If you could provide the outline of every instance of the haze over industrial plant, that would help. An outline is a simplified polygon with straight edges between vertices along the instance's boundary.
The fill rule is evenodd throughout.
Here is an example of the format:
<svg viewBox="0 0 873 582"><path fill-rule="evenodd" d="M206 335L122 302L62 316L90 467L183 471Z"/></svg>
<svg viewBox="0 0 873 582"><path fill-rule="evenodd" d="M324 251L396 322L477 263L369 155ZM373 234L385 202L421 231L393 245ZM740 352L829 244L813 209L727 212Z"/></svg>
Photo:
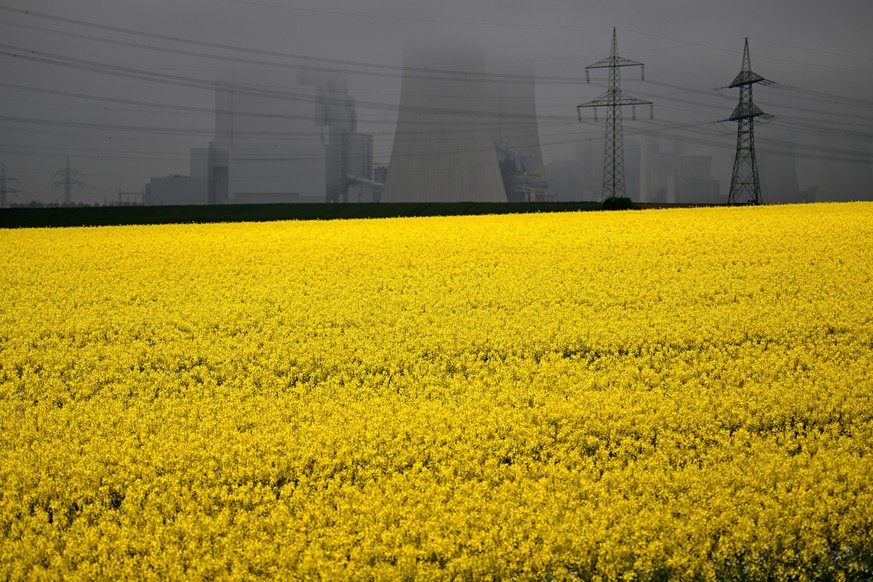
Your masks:
<svg viewBox="0 0 873 582"><path fill-rule="evenodd" d="M287 202L492 201L601 200L606 110L576 109L599 98L608 88L608 72L585 68L609 55L614 29L621 57L646 64L644 81L638 68L622 69L622 90L654 108L623 108L624 165L627 196L640 203L725 203L737 146L737 123L727 120L738 105L739 91L728 87L740 71L747 38L753 71L767 80L754 86L754 104L771 117L754 126L763 203L873 199L873 37L869 33L873 4L861 0L741 2L608 2L484 0L421 2L414 0L161 0L142 2L99 0L0 0L0 164L0 205L55 204L201 204Z"/></svg>

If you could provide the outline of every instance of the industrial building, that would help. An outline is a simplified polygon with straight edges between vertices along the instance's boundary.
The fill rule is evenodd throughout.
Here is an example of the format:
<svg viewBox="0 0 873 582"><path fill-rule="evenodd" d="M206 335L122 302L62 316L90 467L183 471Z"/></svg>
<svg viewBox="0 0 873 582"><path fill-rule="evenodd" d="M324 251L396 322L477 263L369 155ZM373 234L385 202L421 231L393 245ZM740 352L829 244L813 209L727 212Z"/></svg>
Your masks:
<svg viewBox="0 0 873 582"><path fill-rule="evenodd" d="M541 201L553 199L546 180L537 126L533 68L487 66L484 51L476 47L440 44L406 50L398 119L391 161L378 180L374 179L373 136L357 131L356 101L349 93L345 78L334 74L304 72L295 76L292 82L273 73L254 72L223 75L215 84L215 139L203 147L191 148L190 175L153 178L145 188L145 204L227 204L328 202L376 202Z"/></svg>
<svg viewBox="0 0 873 582"><path fill-rule="evenodd" d="M629 169L640 164L639 197L633 199L649 203L711 204L723 202L720 191L720 182L712 177L712 157L708 155L690 155L685 152L685 146L680 135L676 134L669 138L650 136L646 138L644 148L635 161L631 156L627 163Z"/></svg>
<svg viewBox="0 0 873 582"><path fill-rule="evenodd" d="M586 200L597 200L601 197L603 186L603 176L604 154L602 139L597 140L587 139L580 140L576 146L576 162L582 173L579 177L581 189L578 193L579 199Z"/></svg>
<svg viewBox="0 0 873 582"><path fill-rule="evenodd" d="M147 206L170 205L203 205L208 204L208 185L206 180L185 175L175 175L164 177L152 177L145 186L143 193L143 204Z"/></svg>
<svg viewBox="0 0 873 582"><path fill-rule="evenodd" d="M206 146L191 149L191 175L152 179L146 189L145 204L237 204L372 201L378 193L372 180L372 136L358 132L354 97L349 95L345 78L337 75L299 73L292 81L274 72L249 72L223 76L216 82L215 103L215 139Z"/></svg>

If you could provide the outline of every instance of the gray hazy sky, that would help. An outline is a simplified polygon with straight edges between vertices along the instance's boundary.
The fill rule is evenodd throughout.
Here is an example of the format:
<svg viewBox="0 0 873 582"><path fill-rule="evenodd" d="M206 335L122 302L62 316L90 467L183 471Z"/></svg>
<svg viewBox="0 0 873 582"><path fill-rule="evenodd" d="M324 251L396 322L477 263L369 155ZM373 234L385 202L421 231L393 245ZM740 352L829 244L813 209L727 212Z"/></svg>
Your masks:
<svg viewBox="0 0 873 582"><path fill-rule="evenodd" d="M784 86L756 89L755 102L778 118L758 129L759 150L781 150L793 143L805 161L798 164L801 188L815 183L820 156L816 151L820 131L829 127L867 137L873 132L873 3L868 0L679 1L475 0L151 0L0 0L0 157L8 175L19 178L25 195L17 200L59 200L63 193L51 185L68 156L86 184L76 198L89 204L115 197L119 189L138 192L149 177L188 172L188 149L212 140L214 93L186 85L213 81L218 71L257 68L251 64L187 54L191 52L235 58L302 63L349 71L349 90L362 102L396 105L400 89L399 66L405 41L437 33L446 38L477 38L486 45L491 62L532 62L541 81L537 87L540 135L546 161L574 157L576 136L599 137L604 126L577 122L575 106L602 94L606 75L595 73L589 86L584 81L584 66L608 55L612 27L617 27L620 55L646 63L646 82L628 70L623 87L629 94L654 101L656 121L625 122L628 137L640 130L672 135L678 125L688 125L689 147L713 154L713 169L723 181L729 175L735 140L736 124L713 124L729 115L736 102L735 90L714 91L728 84L740 69L744 37L749 37L754 71ZM395 113L382 107L359 108L360 130L374 133L376 159L389 162ZM137 69L172 76L179 82L160 83L131 78ZM185 110L154 109L129 101L146 101L185 106ZM871 153L838 150L827 155L858 159ZM93 71L96 65L113 67L111 75ZM377 69L359 67L360 62L391 66ZM249 49L240 52L203 43ZM288 57L266 56L256 51L271 51Z"/></svg>

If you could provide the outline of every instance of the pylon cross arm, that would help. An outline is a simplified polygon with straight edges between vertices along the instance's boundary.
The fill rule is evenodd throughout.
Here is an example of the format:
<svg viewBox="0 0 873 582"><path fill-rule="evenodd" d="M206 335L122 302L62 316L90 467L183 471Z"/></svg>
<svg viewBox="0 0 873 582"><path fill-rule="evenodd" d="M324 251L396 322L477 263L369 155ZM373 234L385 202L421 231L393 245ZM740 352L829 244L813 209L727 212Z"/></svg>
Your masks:
<svg viewBox="0 0 873 582"><path fill-rule="evenodd" d="M752 71L741 71L735 78L729 86L729 88L733 88L765 81L765 78Z"/></svg>
<svg viewBox="0 0 873 582"><path fill-rule="evenodd" d="M579 107L595 107L617 105L617 106L634 105L652 105L651 101L642 100L631 96L627 96L620 91L617 91L614 97L612 92L605 93L596 99L586 103L576 106Z"/></svg>
<svg viewBox="0 0 873 582"><path fill-rule="evenodd" d="M643 63L620 57L607 57L586 67L586 69L593 69L617 67L622 67L637 66L644 67Z"/></svg>

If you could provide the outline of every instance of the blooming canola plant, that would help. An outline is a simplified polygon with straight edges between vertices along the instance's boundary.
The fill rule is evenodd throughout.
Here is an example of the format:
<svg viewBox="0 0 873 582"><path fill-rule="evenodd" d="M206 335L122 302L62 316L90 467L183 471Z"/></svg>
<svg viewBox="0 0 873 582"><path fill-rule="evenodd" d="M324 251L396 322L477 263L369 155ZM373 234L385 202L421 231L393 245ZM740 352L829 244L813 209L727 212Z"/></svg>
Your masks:
<svg viewBox="0 0 873 582"><path fill-rule="evenodd" d="M624 212L0 231L5 267L0 286L0 570L10 579L231 577L604 579L669 577L698 579L863 577L871 575L873 509L873 204L860 203L773 207L684 209Z"/></svg>

